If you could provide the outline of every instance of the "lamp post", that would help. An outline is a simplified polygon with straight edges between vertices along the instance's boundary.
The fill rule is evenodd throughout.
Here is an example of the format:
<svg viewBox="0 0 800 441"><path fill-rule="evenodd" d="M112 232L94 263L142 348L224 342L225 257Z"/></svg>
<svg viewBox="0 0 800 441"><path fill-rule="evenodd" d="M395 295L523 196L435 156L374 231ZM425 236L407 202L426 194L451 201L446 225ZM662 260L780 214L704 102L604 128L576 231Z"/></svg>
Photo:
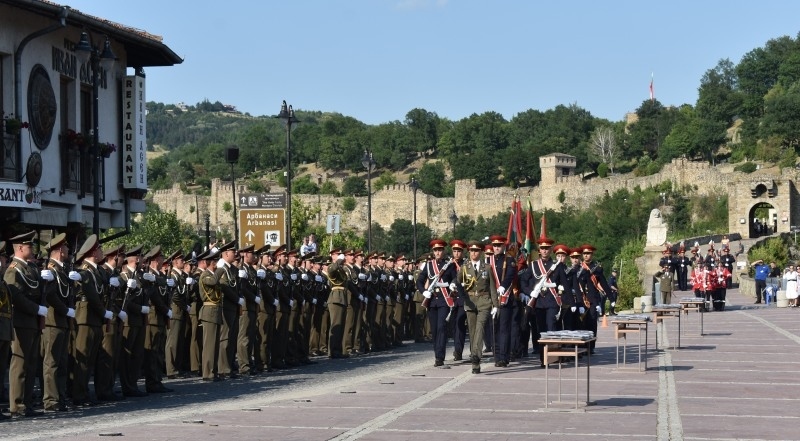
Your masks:
<svg viewBox="0 0 800 441"><path fill-rule="evenodd" d="M236 186L234 166L238 161L239 149L235 147L228 147L226 151L226 160L231 164L232 190L232 200L233 204L232 209L234 232L234 236L233 240L238 241L239 239L238 222L236 210L236 204L237 200L236 195Z"/></svg>
<svg viewBox="0 0 800 441"><path fill-rule="evenodd" d="M449 218L453 225L453 234L455 238L455 234L456 224L458 220L458 217L454 210L451 213Z"/></svg>
<svg viewBox="0 0 800 441"><path fill-rule="evenodd" d="M375 164L372 153L366 150L365 149L362 159L362 165L367 169L368 197L368 220L367 251L370 252L371 250L371 181L371 172L374 168Z"/></svg>
<svg viewBox="0 0 800 441"><path fill-rule="evenodd" d="M286 242L287 250L291 250L291 224L292 220L291 209L292 204L291 195L292 180L291 159L291 128L293 124L301 122L295 116L292 106L287 104L285 100L283 100L280 112L276 117L282 120L286 128L286 153L287 157L286 164L287 169L286 173L287 205L286 230Z"/></svg>
<svg viewBox="0 0 800 441"><path fill-rule="evenodd" d="M210 214L206 213L204 217L205 223L205 231L206 245L206 249L210 249Z"/></svg>
<svg viewBox="0 0 800 441"><path fill-rule="evenodd" d="M410 184L410 186L413 192L413 248L414 258L417 259L417 198L416 200L417 191L419 188L419 184L415 177L412 177Z"/></svg>
<svg viewBox="0 0 800 441"><path fill-rule="evenodd" d="M106 38L102 52L93 46L90 33L83 31L75 50L84 65L89 61L92 73L92 147L90 151L92 158L93 194L93 233L99 237L100 230L99 219L100 191L100 172L104 159L99 150L99 73L101 66L105 70L109 70L114 64L116 57L111 49L110 41Z"/></svg>

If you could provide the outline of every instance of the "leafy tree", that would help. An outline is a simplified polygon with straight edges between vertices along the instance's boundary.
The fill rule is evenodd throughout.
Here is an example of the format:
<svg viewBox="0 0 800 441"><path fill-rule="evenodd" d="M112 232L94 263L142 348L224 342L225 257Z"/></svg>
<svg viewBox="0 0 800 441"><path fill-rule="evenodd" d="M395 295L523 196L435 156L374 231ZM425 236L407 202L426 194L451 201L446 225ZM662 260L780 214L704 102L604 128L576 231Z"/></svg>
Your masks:
<svg viewBox="0 0 800 441"><path fill-rule="evenodd" d="M420 187L420 189L423 193L437 197L443 197L445 194L444 186L442 185L445 181L445 171L444 164L437 162L434 163L428 162L421 167L417 176Z"/></svg>
<svg viewBox="0 0 800 441"><path fill-rule="evenodd" d="M175 212L162 211L155 204L148 204L146 212L142 216L133 218L131 222L131 229L130 234L110 242L114 244L124 244L129 248L138 245L143 245L146 250L160 244L165 255L179 249L184 251L193 249L194 245L201 242L200 238L192 226L180 221Z"/></svg>
<svg viewBox="0 0 800 441"><path fill-rule="evenodd" d="M351 176L346 178L344 182L341 194L345 195L360 196L366 196L367 194L366 182L364 178L357 176Z"/></svg>
<svg viewBox="0 0 800 441"><path fill-rule="evenodd" d="M355 198L351 196L347 196L343 198L342 203L343 210L349 212L353 211L356 207L357 202Z"/></svg>
<svg viewBox="0 0 800 441"><path fill-rule="evenodd" d="M376 191L384 188L391 185L397 184L397 180L394 174L389 171L386 171L379 176L379 178L374 181L373 186L373 190Z"/></svg>
<svg viewBox="0 0 800 441"><path fill-rule="evenodd" d="M438 138L438 122L439 118L435 112L430 112L416 107L407 113L404 123L409 129L407 142L417 152L423 153L429 150L436 150Z"/></svg>
<svg viewBox="0 0 800 441"><path fill-rule="evenodd" d="M316 184L311 181L311 175L306 175L299 178L295 179L292 185L293 191L298 194L318 194L320 189Z"/></svg>
<svg viewBox="0 0 800 441"><path fill-rule="evenodd" d="M396 252L411 255L414 249L414 231L413 222L406 219L396 219L391 225L387 234L387 239L386 248ZM432 230L425 224L417 223L417 251L419 254L421 250L427 250L429 242L432 238Z"/></svg>
<svg viewBox="0 0 800 441"><path fill-rule="evenodd" d="M340 194L336 185L333 181L325 181L320 188L319 193L321 194L339 196Z"/></svg>

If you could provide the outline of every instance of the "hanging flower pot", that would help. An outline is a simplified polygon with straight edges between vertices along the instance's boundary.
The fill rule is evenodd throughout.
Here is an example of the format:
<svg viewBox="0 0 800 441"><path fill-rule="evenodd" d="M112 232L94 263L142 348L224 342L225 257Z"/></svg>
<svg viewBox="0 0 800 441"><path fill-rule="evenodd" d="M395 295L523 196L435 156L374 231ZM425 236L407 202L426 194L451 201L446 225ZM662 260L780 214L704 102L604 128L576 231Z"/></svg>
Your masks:
<svg viewBox="0 0 800 441"><path fill-rule="evenodd" d="M115 152L117 149L116 145L112 143L100 143L98 146L98 151L101 156L105 158L109 158L113 152Z"/></svg>

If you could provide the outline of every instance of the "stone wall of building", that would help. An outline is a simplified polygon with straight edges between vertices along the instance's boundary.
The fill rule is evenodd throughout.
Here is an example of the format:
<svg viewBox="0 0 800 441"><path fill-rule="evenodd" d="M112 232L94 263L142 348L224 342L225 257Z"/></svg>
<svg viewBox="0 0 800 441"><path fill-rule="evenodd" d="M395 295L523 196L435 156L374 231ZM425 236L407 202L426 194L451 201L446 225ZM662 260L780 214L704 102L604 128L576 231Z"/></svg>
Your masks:
<svg viewBox="0 0 800 441"><path fill-rule="evenodd" d="M713 167L706 163L675 159L657 174L639 177L629 174L587 179L577 175L554 177L554 182L531 187L515 189L504 187L477 189L473 180L462 180L455 183L455 198L438 198L416 191L417 222L428 225L437 235L452 229L451 215L489 218L508 210L515 193L524 201L529 197L535 210L562 208L559 198L563 191L564 204L578 208L585 208L604 196L624 188L632 192L637 187L643 189L671 180L673 188L691 186L699 195L727 191L729 195L729 220L730 232L738 232L748 238L748 211L759 201L751 196L750 187L752 182L777 183L778 197L763 198L774 205L779 217L779 231L788 231L790 225L800 225L800 208L798 192L792 180L796 179L795 170L785 170L782 175L760 170L750 175L734 172L729 168ZM153 192L153 201L163 209L177 212L178 219L203 228L205 213L209 213L212 229L224 228L232 231L232 213L224 211L225 202L233 201L231 183L213 179L211 196L184 194L177 185L170 189ZM388 230L396 218L413 220L414 194L407 184L395 184L374 193L372 199L372 220ZM293 194L306 206L321 208L316 222L324 226L327 214L340 214L343 227L363 231L367 229L368 206L367 197L357 197L355 210L345 212L342 206L344 198L322 195ZM237 185L237 195L248 191L241 185ZM745 225L739 222L744 217Z"/></svg>

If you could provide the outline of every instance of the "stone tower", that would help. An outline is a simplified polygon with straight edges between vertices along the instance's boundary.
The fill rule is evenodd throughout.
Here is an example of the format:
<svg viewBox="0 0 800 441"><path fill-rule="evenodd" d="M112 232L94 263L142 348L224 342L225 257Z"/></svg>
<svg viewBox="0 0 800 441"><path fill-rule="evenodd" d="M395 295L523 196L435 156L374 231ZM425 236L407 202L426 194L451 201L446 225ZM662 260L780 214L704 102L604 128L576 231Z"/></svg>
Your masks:
<svg viewBox="0 0 800 441"><path fill-rule="evenodd" d="M573 176L576 166L576 158L570 155L559 153L554 153L540 157L541 181L542 185L554 184L560 182L563 177Z"/></svg>

